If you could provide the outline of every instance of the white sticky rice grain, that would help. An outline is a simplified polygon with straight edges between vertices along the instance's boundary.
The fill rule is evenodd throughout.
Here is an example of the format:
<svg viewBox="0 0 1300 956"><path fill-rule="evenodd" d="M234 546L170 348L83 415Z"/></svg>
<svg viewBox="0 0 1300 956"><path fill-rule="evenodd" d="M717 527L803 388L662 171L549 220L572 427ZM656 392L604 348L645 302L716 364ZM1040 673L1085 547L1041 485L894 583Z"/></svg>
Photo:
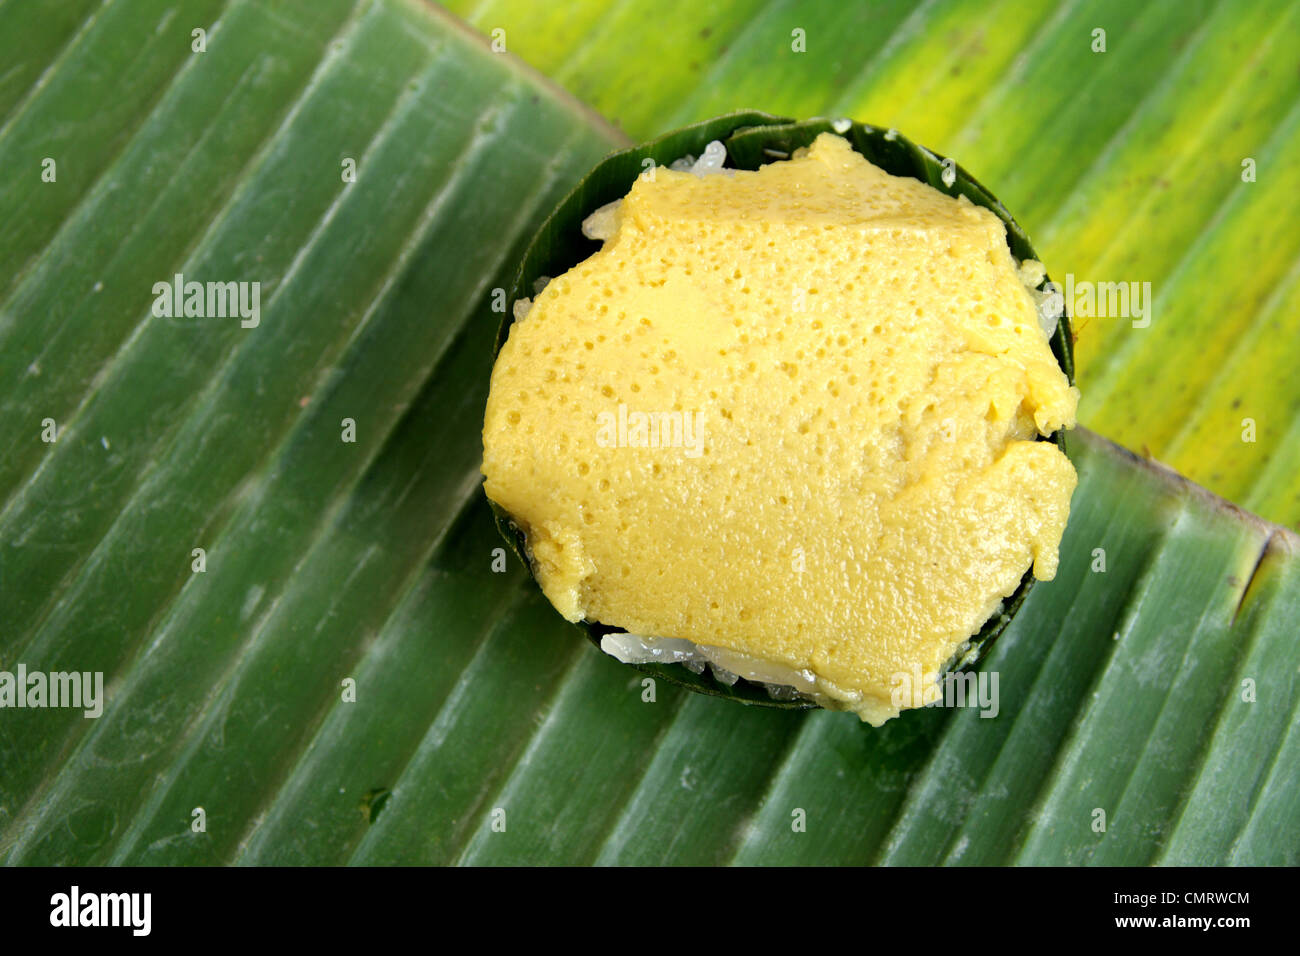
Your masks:
<svg viewBox="0 0 1300 956"><path fill-rule="evenodd" d="M582 221L581 229L585 237L595 240L606 241L614 235L617 223L616 215L622 200L619 199L599 207Z"/></svg>
<svg viewBox="0 0 1300 956"><path fill-rule="evenodd" d="M691 168L690 172L697 176L702 176L726 172L724 165L726 158L726 149L720 141L714 140L707 144L704 152Z"/></svg>
<svg viewBox="0 0 1300 956"><path fill-rule="evenodd" d="M742 677L765 688L774 699L789 700L804 698L826 703L819 694L815 675L810 670L796 670L784 665L721 648L699 645L685 639L648 636L616 632L604 635L601 640L601 650L623 663L632 664L657 663L680 663L696 674L702 674L708 668L721 683L732 686Z"/></svg>

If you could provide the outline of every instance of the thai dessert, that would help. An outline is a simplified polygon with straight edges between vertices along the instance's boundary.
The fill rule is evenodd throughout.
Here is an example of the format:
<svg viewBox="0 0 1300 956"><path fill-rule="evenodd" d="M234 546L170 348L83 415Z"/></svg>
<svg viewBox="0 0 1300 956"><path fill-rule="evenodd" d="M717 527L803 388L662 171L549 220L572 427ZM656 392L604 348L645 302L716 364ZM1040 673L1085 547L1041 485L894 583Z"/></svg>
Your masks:
<svg viewBox="0 0 1300 956"><path fill-rule="evenodd" d="M513 306L515 319L493 369L483 431L485 492L523 533L529 564L545 596L565 618L608 626L601 649L625 662L677 662L731 682L741 677L877 724L932 699L942 674L963 662L973 638L1030 571L1040 580L1053 578L1077 474L1060 446L1043 438L1074 424L1078 395L1048 344L1055 323L1039 313L1040 263L1012 257L1003 221L986 208L876 167L831 131L789 156L752 170L729 169L719 142L699 158L641 174L623 199L592 211L582 227L602 248Z"/></svg>

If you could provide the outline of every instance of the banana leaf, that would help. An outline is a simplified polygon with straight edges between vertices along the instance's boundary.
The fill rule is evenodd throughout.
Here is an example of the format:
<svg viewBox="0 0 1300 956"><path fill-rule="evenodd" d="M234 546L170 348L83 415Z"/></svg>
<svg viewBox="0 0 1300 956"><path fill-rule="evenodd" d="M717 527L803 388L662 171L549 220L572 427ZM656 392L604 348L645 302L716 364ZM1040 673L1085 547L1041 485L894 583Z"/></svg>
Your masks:
<svg viewBox="0 0 1300 956"><path fill-rule="evenodd" d="M545 217L623 136L583 105L434 6L407 0L157 5L77 3L41 18L26 3L1 5L0 190L0 602L0 670L103 672L102 715L69 708L0 708L0 862L25 864L782 863L1296 863L1300 754L1294 645L1300 586L1296 537L1083 429L1070 436L1080 479L1057 580L1034 588L982 666L1000 675L1000 712L931 708L871 729L849 715L746 707L658 683L650 700L639 674L598 653L552 610L518 561L500 562L501 541L479 488L480 427L502 299ZM261 319L155 316L153 286L180 273L192 280L260 282Z"/></svg>

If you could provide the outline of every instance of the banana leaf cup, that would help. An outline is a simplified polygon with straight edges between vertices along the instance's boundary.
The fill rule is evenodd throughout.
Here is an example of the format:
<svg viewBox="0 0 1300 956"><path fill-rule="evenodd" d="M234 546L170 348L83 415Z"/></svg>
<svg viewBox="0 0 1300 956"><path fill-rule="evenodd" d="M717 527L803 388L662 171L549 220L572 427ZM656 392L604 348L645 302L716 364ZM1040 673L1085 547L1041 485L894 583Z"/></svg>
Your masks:
<svg viewBox="0 0 1300 956"><path fill-rule="evenodd" d="M994 213L1005 225L1009 251L1019 261L1039 258L1025 232L991 192L958 165L892 130L855 122L819 118L797 121L757 111L739 111L681 128L638 146L612 153L587 174L549 216L526 251L507 297L507 304L535 295L537 280L561 275L596 252L602 244L583 235L582 223L593 211L626 195L636 179L652 164L666 166L686 155L700 156L709 142L719 140L725 148L728 168L755 170L768 163L788 159L798 148L810 146L820 133L830 132L845 138L857 153L892 175L915 178L952 197L962 196ZM652 676L692 691L761 706L789 709L810 709L820 706L808 699L774 699L765 686L742 678L729 685L715 678L707 668L698 674L679 663L645 663L628 665ZM1026 571L1018 586L950 664L948 671L976 667L1024 602L1035 581L1031 569ZM1049 341L1051 351L1072 386L1074 382L1072 338L1068 315L1063 308ZM524 533L507 512L489 499L499 532L536 579L528 555ZM586 619L578 625L599 649L602 636L622 629ZM494 357L504 345L515 317L508 306L497 336ZM1063 429L1037 439L1053 442L1068 454Z"/></svg>

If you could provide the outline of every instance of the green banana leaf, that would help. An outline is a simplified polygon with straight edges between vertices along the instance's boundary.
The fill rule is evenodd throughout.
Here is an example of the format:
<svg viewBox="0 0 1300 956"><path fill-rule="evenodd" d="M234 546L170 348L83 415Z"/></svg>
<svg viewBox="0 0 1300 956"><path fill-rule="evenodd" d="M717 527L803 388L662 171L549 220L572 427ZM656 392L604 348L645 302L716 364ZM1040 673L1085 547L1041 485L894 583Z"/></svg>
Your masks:
<svg viewBox="0 0 1300 956"><path fill-rule="evenodd" d="M657 683L651 701L641 674L598 653L548 605L517 560L502 564L492 513L479 491L480 424L503 294L544 218L600 158L627 141L596 114L435 7L412 0L193 3L174 8L130 0L109 5L84 2L37 19L26 4L0 6L0 221L0 586L0 670L104 672L103 714L65 708L0 709L0 861L10 864L601 863L1296 863L1299 677L1293 659L1300 576L1296 537L1081 428L1069 440L1081 476L1056 581L1035 587L982 666L1000 677L999 714L987 720L974 708L924 709L873 730L848 715L751 708ZM261 321L155 316L153 286L179 273L192 280L260 282ZM1001 181L961 157L1004 198Z"/></svg>

